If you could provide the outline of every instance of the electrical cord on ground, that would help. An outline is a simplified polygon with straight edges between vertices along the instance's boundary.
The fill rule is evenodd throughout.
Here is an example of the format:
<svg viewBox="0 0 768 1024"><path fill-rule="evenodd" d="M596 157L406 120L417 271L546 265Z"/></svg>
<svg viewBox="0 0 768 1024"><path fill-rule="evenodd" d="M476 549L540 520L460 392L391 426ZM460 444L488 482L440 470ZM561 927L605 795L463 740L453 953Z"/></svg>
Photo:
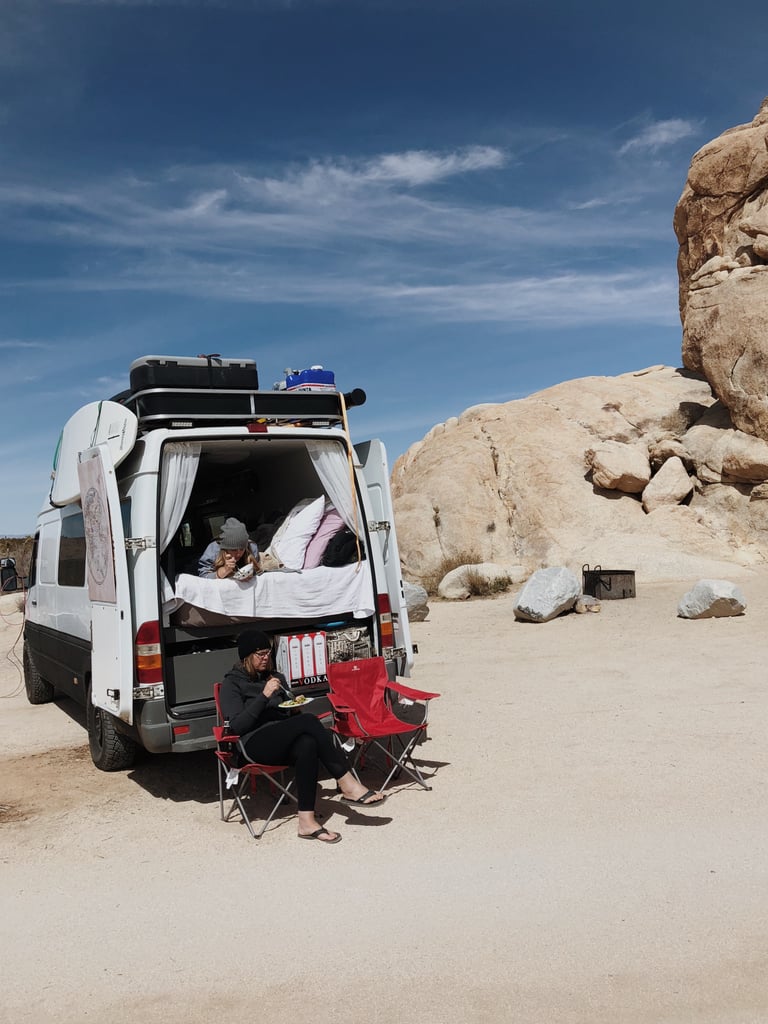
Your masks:
<svg viewBox="0 0 768 1024"><path fill-rule="evenodd" d="M21 621L19 625L19 631L5 656L5 660L15 669L18 675L19 681L15 688L9 693L0 693L0 698L10 698L18 696L24 688L24 679L23 662L16 649L23 637L26 603L26 591L22 581L21 590L14 589L19 578L16 577L13 591L5 589L10 581L0 587L0 594L15 593L21 605L11 615L21 614ZM0 606L0 617L5 625L12 627L18 625Z"/></svg>

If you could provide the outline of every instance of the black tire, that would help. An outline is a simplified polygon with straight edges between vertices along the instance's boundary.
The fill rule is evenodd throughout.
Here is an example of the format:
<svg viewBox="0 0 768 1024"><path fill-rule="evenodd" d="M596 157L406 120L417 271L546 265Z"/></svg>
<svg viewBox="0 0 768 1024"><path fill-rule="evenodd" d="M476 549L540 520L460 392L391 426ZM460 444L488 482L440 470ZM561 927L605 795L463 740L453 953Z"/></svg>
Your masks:
<svg viewBox="0 0 768 1024"><path fill-rule="evenodd" d="M92 704L90 690L87 695L86 715L90 754L95 766L104 772L120 771L130 768L134 763L137 751L137 744L131 739L117 730L114 716Z"/></svg>
<svg viewBox="0 0 768 1024"><path fill-rule="evenodd" d="M25 643L23 654L24 679L27 698L30 704L35 705L44 704L53 701L55 694L54 687L40 676L28 648Z"/></svg>

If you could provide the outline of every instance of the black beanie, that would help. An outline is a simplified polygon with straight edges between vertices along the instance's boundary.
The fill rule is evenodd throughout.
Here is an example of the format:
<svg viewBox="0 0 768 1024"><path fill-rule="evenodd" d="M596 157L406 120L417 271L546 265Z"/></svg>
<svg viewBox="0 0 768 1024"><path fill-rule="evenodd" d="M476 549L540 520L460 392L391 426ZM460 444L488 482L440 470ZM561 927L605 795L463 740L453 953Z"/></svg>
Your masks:
<svg viewBox="0 0 768 1024"><path fill-rule="evenodd" d="M238 641L238 654L242 662L252 653L257 650L271 649L272 645L272 639L266 634L257 630L248 630L239 635Z"/></svg>

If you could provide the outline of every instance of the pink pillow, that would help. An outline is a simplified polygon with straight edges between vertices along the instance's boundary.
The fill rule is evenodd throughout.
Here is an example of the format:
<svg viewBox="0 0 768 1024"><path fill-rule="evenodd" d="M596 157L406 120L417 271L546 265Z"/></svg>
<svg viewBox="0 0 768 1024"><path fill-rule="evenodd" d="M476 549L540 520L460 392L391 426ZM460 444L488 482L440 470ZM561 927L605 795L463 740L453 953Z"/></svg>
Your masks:
<svg viewBox="0 0 768 1024"><path fill-rule="evenodd" d="M315 533L306 548L304 559L303 568L307 569L319 566L326 548L331 537L335 535L345 524L337 509L333 508L325 513Z"/></svg>

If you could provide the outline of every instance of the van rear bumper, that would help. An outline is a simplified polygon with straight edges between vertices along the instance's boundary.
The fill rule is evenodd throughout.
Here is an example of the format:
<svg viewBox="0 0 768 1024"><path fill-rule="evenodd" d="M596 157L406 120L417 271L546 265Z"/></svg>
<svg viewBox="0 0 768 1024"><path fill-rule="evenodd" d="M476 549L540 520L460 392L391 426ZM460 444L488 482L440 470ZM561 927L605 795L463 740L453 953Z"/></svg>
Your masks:
<svg viewBox="0 0 768 1024"><path fill-rule="evenodd" d="M169 719L163 698L161 698L136 704L135 726L140 743L149 753L190 752L215 748L215 742L212 731L215 721L215 715L211 714L203 717Z"/></svg>

